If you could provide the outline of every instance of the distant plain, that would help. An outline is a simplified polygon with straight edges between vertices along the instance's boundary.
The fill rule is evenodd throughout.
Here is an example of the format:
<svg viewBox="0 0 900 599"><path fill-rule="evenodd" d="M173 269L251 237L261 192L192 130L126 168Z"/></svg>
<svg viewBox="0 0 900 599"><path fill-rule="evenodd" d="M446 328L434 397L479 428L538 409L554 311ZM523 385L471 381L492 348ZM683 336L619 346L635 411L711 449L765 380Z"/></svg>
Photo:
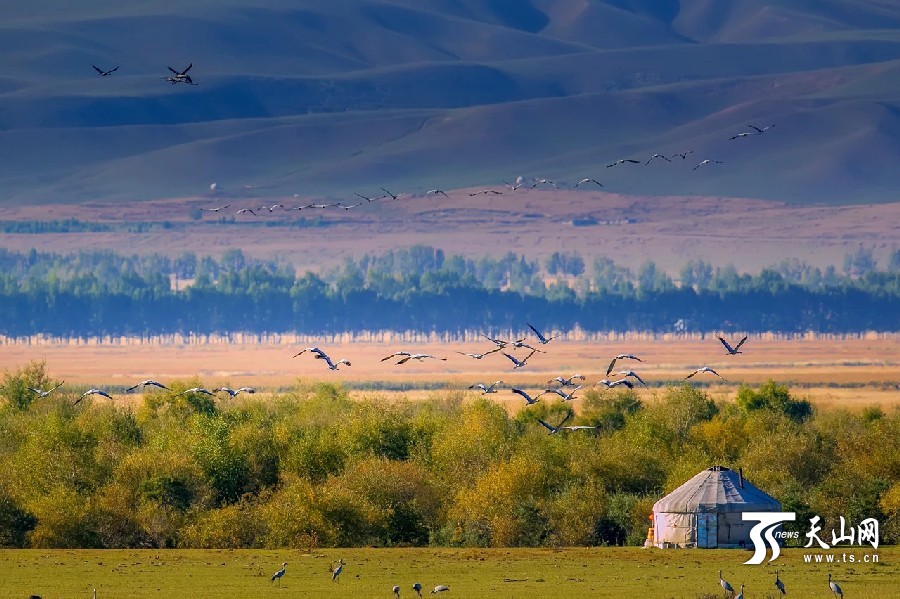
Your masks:
<svg viewBox="0 0 900 599"><path fill-rule="evenodd" d="M204 196L119 204L107 203L0 206L0 223L63 221L67 219L109 225L111 232L0 233L0 247L25 252L30 250L66 252L101 249L143 254L158 253L174 257L184 252L218 256L228 248L239 248L250 257L284 260L303 270L338 266L346 259L421 243L474 259L514 252L530 260L542 260L554 252L579 252L590 267L593 258L603 256L635 270L649 259L675 276L689 260L701 259L720 267L732 263L739 271L754 272L792 257L823 269L830 265L841 267L845 256L865 246L883 263L899 243L895 224L900 221L900 202L851 206L798 206L775 201L720 197L632 196L593 191L540 189L512 191L501 185L491 187L503 195L469 196L480 188L446 189L450 197L411 195L364 204L353 209L259 210L262 204L295 207L322 200L311 197L264 199L247 192L239 197ZM231 205L219 213L203 213L202 220L192 220L189 215L202 207L210 208ZM329 203L362 201L353 196L329 199ZM234 215L239 208L256 209L259 215ZM134 223L147 225L144 231L135 232Z"/></svg>

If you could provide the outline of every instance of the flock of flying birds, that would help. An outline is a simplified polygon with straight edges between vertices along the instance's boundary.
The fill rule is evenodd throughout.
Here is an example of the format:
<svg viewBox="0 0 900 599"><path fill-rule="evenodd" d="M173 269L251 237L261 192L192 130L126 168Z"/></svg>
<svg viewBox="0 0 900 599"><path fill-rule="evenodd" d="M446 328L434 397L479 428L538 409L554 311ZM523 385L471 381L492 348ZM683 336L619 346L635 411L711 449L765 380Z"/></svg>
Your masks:
<svg viewBox="0 0 900 599"><path fill-rule="evenodd" d="M289 207L281 203L257 208L239 208L234 214L256 216L260 214L294 210L338 208L349 210L378 201L389 199L396 200L406 194L395 194L381 187L382 195L368 196L356 193L358 200L354 203L315 203ZM455 352L479 360L497 352L511 361L514 370L523 368L535 354L545 352L526 343L525 338L507 341L483 335L496 346L481 353ZM548 381L548 385L557 384L532 396L527 391L512 387L509 392L521 396L528 405L535 405L543 395L558 395L563 402L575 399L576 392L583 388L583 384L576 385L574 381L585 381L585 375L576 373L568 377L558 376ZM613 373L616 363L622 360L644 361L636 355L623 353L615 356L608 365L605 377L595 383L609 389L622 386L632 389L636 383L646 386L646 382L634 370L626 369ZM655 153L646 161L629 158L619 159L605 166L611 168L628 164L642 164L648 166L655 161L671 162L676 158L686 160L693 150L668 155ZM241 393L252 394L257 391L252 387L204 389L200 386L180 391L175 396L197 393L215 397L219 393L226 393L231 399ZM436 360L447 361L447 357L439 357L431 354L397 351L381 359L382 363L398 357L397 366L414 361ZM329 370L338 370L341 365L351 366L351 362L344 358L334 360L318 347L308 347L295 354L295 358L307 353L325 362ZM597 426L565 425L574 413L570 411L556 426L538 418L539 423L552 434L568 431L593 430ZM171 74L161 78L171 84L197 85L189 74L194 64L190 64L180 71L168 66ZM521 178L514 183L503 182L509 190L532 189L544 186L560 189L559 184L547 178L535 178L529 186ZM763 134L775 125L760 127L748 125L750 130L731 136L730 141ZM484 394L496 393L504 381L498 380L490 384L478 383L471 385L468 389L479 389ZM729 356L741 353L740 349L747 339L746 335L733 347L724 337L718 336ZM126 389L126 393L149 386L170 390L163 384L148 378ZM101 389L92 388L84 392L75 402L75 406L88 396L97 395L112 399L109 393ZM716 370L704 365L687 375L686 380L701 374L711 374L725 380ZM538 329L529 323L540 345L546 345L561 335L546 336ZM577 182L573 188L589 185L604 187L596 178L586 177ZM484 189L468 193L469 196L488 195L500 195L504 192L493 189ZM707 165L724 164L719 160L706 158L697 163L693 172ZM28 388L41 397L46 397L61 387L61 383L48 390ZM107 70L91 65L100 77L108 77L118 70L119 66ZM231 203L222 206L201 208L203 212L218 213L231 208ZM333 581L337 581L345 563L341 560L331 570ZM425 195L451 197L445 190L435 188L427 191ZM286 571L287 563L283 563L282 568L273 574L271 581L280 581ZM522 349L531 350L521 360L507 350ZM446 585L436 585L430 594L450 591ZM727 592L734 596L732 587L720 577L720 583ZM829 587L836 594L842 594L829 575ZM411 588L421 597L422 584L416 582ZM776 574L776 587L784 594L784 586ZM400 587L395 585L392 590L399 599ZM743 597L743 586L739 598Z"/></svg>
<svg viewBox="0 0 900 599"><path fill-rule="evenodd" d="M342 201L325 203L310 203L295 205L287 205L280 202L270 205L264 205L254 208L238 208L233 211L235 215L251 216L270 215L277 211L286 212L316 209L337 209L350 210L376 202L396 200L413 195L406 193L395 193L381 186L379 195L366 195L354 192L356 199L348 203ZM502 181L508 191L526 190L538 188L551 188L559 190L567 185L563 182L557 182L547 178L533 178L530 183L520 177L514 182ZM645 161L632 158L623 158L606 165L607 168L630 164L648 166L655 161L672 162L676 159L686 160L694 151L690 150L669 155L655 153ZM746 125L751 131L737 133L728 139L732 140L761 135L776 125L758 127L754 125ZM605 187L598 179L593 177L586 177L571 185L571 189L577 189L583 186ZM470 197L503 195L504 192L496 189L485 188L465 193ZM220 206L200 207L201 212L217 213L226 211L233 206L229 203ZM708 158L700 161L691 170L695 171L708 165L725 164L720 160ZM442 189L434 188L425 192L425 196L443 196L449 199L451 194ZM245 188L252 189L248 184Z"/></svg>
<svg viewBox="0 0 900 599"><path fill-rule="evenodd" d="M499 354L511 361L513 370L524 368L535 355L547 352L528 343L525 337L514 340L505 340L482 334L495 347L481 353L454 351L459 354L477 360L481 360L492 354ZM521 396L528 406L536 404L544 395L559 396L564 403L573 400L584 385L575 382L587 380L584 375L577 373L567 377L558 376L548 381L544 390L536 394L514 387L510 388L511 393ZM613 373L618 362L628 360L644 363L642 359L635 354L621 353L613 357L606 369L605 376L592 385L611 389L622 386L632 389L637 384L648 386L643 378L632 369L624 369ZM233 398L240 394L255 394L257 389L250 387L231 388L223 386L211 390L201 387L193 387L176 393L173 397L191 394L200 394L215 397L222 392ZM414 353L400 349L382 358L381 362L396 359L395 365L402 365L414 361L422 363L426 360L447 361L448 358L426 353ZM329 370L336 371L342 366L351 367L351 363L346 357L335 360L319 347L307 347L293 355L294 359L307 353L317 360L322 360ZM572 415L571 411L565 419L555 426L539 419L538 422L552 434L564 431L592 430L598 427L565 425ZM148 387L171 391L168 386L148 378L124 390L126 394ZM499 380L489 384L480 382L469 386L471 390L480 390L482 395L497 393L504 381ZM563 334L547 335L530 323L526 324L533 331L538 345L546 346ZM733 346L723 337L717 336L729 356L742 353L741 348L749 337L745 336ZM105 389L91 388L83 393L73 404L77 405L88 396L97 395L113 400L113 396ZM701 374L710 374L725 380L717 371L708 366L703 366L686 375L685 381ZM64 381L49 389L28 388L40 397L47 397L62 386ZM518 348L528 350L527 354L520 358L511 353Z"/></svg>
<svg viewBox="0 0 900 599"><path fill-rule="evenodd" d="M197 85L188 73L194 65L191 62L187 67L180 71L175 69L170 66L167 67L172 74L161 78L173 85L181 83L189 85ZM118 70L119 66L109 69L103 69L95 65L91 65L100 77L108 77Z"/></svg>
<svg viewBox="0 0 900 599"><path fill-rule="evenodd" d="M257 216L266 212L270 214L279 208L284 211L311 209L341 208L347 210L389 198L395 200L406 194L395 194L382 187L383 195L369 196L355 193L359 201L352 203L317 203L288 207L281 203L255 208L242 208L235 211L235 215L246 215ZM645 161L632 158L622 158L606 165L607 168L630 164L642 164L646 166L657 160L671 163L675 159L687 160L688 156L694 153L693 149L668 155L655 153ZM188 73L194 67L192 62L181 71L167 65L170 74L160 78L173 85L182 83L193 86L198 85ZM514 191L521 188L533 189L540 186L550 186L556 189L561 189L557 183L547 178L535 178L529 186L524 180L518 180L514 183L504 182L509 190ZM734 140L761 135L775 126L774 124L761 127L749 123L747 131L742 131L728 138ZM91 65L99 77L108 77L120 69L118 65L110 69L104 69L95 65ZM575 184L573 188L592 184L603 188L603 183L592 177L585 177ZM725 163L717 159L707 158L698 162L691 170L695 171L709 165ZM504 192L493 189L484 189L468 193L469 196L486 195L500 195ZM437 188L427 191L426 195L450 197L446 191ZM227 209L232 206L228 204L220 207L201 208L201 211L216 213Z"/></svg>

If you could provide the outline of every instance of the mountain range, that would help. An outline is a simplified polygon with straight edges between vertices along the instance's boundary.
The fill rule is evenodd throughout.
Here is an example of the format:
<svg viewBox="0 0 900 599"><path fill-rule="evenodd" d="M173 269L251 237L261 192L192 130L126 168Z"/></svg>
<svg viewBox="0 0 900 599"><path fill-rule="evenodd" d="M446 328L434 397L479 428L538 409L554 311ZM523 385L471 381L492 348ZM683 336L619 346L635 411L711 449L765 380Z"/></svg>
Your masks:
<svg viewBox="0 0 900 599"><path fill-rule="evenodd" d="M266 196L372 194L380 188L420 193L433 187L460 188L545 176L564 185L592 176L619 194L692 195L774 199L791 203L854 204L897 201L900 174L900 3L889 0L222 0L159 1L47 0L37 3L3 3L0 12L0 204L142 200L207 194L214 182L217 192ZM190 65L194 86L162 80ZM774 126L763 134L730 139L750 126ZM92 67L120 69L103 78ZM643 165L656 152L672 158ZM605 166L621 158L642 163ZM703 158L721 161L693 170ZM692 150L686 160L670 156Z"/></svg>

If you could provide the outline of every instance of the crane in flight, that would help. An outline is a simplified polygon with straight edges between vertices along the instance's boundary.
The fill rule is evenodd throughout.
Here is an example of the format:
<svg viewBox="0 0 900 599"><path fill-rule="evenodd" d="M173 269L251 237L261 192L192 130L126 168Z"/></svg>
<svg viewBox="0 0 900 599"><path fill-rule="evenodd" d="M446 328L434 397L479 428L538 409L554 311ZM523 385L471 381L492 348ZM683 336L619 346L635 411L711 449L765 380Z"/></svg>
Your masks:
<svg viewBox="0 0 900 599"><path fill-rule="evenodd" d="M689 379L698 374L705 373L709 373L713 374L718 377L727 382L722 376L713 369L707 366L699 368L692 373L688 375L685 380Z"/></svg>
<svg viewBox="0 0 900 599"><path fill-rule="evenodd" d="M724 164L724 162L717 160L710 159L706 159L702 161L691 170L695 171L704 165L713 164Z"/></svg>
<svg viewBox="0 0 900 599"><path fill-rule="evenodd" d="M64 381L58 384L52 388L46 391L38 388L28 387L29 390L32 391L42 398L47 396L54 391L61 387L64 383Z"/></svg>
<svg viewBox="0 0 900 599"><path fill-rule="evenodd" d="M547 394L556 394L560 396L563 401L569 401L574 399L575 393L583 387L580 384L567 394L562 388L551 389L547 389L540 395Z"/></svg>
<svg viewBox="0 0 900 599"><path fill-rule="evenodd" d="M733 140L742 138L750 136L761 135L767 130L773 128L775 125L770 125L763 128L760 128L753 125L748 125L746 126L754 130L753 132L742 132L735 135L729 138L729 140Z"/></svg>
<svg viewBox="0 0 900 599"><path fill-rule="evenodd" d="M512 361L514 365L514 370L525 366L527 362L538 350L532 349L530 353L526 357L521 360L518 359L514 356L503 351L502 354Z"/></svg>
<svg viewBox="0 0 900 599"><path fill-rule="evenodd" d="M519 395L523 397L528 405L532 405L538 402L541 395L545 394L543 393L539 394L533 398L526 392L520 389L512 388L511 392Z"/></svg>
<svg viewBox="0 0 900 599"><path fill-rule="evenodd" d="M125 390L126 394L135 390L139 387L154 386L165 390L169 390L169 388L162 384L154 380L149 379L140 382L129 388Z"/></svg>
<svg viewBox="0 0 900 599"><path fill-rule="evenodd" d="M572 431L581 430L594 430L599 427L593 426L580 425L576 426L562 426L572 417L573 413L569 412L567 416L556 426L551 425L544 420L538 419L539 423L550 431L549 434L557 434L564 430Z"/></svg>
<svg viewBox="0 0 900 599"><path fill-rule="evenodd" d="M743 352L738 350L747 340L749 336L744 336L733 348L722 336L717 336L717 339L723 344L727 351L729 355L735 355Z"/></svg>
<svg viewBox="0 0 900 599"><path fill-rule="evenodd" d="M180 83L185 83L189 85L197 85L187 73L190 71L193 66L191 62L184 70L178 71L170 66L167 67L174 75L165 77L163 79L169 82L173 85Z"/></svg>
<svg viewBox="0 0 900 599"><path fill-rule="evenodd" d="M114 72L118 70L119 66L113 68L108 70L104 70L94 65L92 65L95 71L102 77L106 77L110 75Z"/></svg>
<svg viewBox="0 0 900 599"><path fill-rule="evenodd" d="M198 387L193 387L195 388L190 388L183 391L175 395L175 397L191 393L198 393L203 394L214 397L215 395L213 392L207 389Z"/></svg>
<svg viewBox="0 0 900 599"><path fill-rule="evenodd" d="M86 397L93 395L100 395L105 397L111 400L113 399L107 392L96 388L92 388L82 394L73 404L73 406L78 404Z"/></svg>
<svg viewBox="0 0 900 599"><path fill-rule="evenodd" d="M543 345L548 343L554 339L559 337L563 334L552 335L554 336L547 337L539 330L531 324L527 323L529 327L535 333L538 338L539 342Z"/></svg>
<svg viewBox="0 0 900 599"><path fill-rule="evenodd" d="M640 362L644 361L635 355L631 354L619 354L613 358L608 367L606 373L608 377L614 368L617 361L624 359L631 359Z"/></svg>
<svg viewBox="0 0 900 599"><path fill-rule="evenodd" d="M632 370L624 370L617 373L616 372L616 376L622 376L626 378L630 377L634 378L638 381L644 386L647 386L644 380L636 373Z"/></svg>
<svg viewBox="0 0 900 599"><path fill-rule="evenodd" d="M583 184L592 183L593 183L600 187L604 187L600 182L593 178L582 178L574 187L576 188Z"/></svg>
<svg viewBox="0 0 900 599"><path fill-rule="evenodd" d="M468 387L469 389L473 389L477 388L482 390L482 394L493 393L497 393L496 386L505 382L501 380L498 380L486 386L485 384L481 383L474 384Z"/></svg>
<svg viewBox="0 0 900 599"><path fill-rule="evenodd" d="M607 165L606 164L607 168L613 167L619 165L628 163L639 164L641 163L641 161L632 159L620 159Z"/></svg>
<svg viewBox="0 0 900 599"><path fill-rule="evenodd" d="M555 382L559 383L561 387L575 386L573 380L585 380L585 376L581 374L574 374L568 378L566 378L559 376L546 382L549 384Z"/></svg>
<svg viewBox="0 0 900 599"><path fill-rule="evenodd" d="M605 378L597 382L595 386L600 384L604 385L607 389L611 389L621 385L621 386L625 386L630 389L633 389L634 384L626 378L621 379L612 381Z"/></svg>
<svg viewBox="0 0 900 599"><path fill-rule="evenodd" d="M483 353L467 353L454 350L458 354L470 357L474 359L478 359L479 360L490 354L495 353L501 351L501 347L497 347L493 349Z"/></svg>
<svg viewBox="0 0 900 599"><path fill-rule="evenodd" d="M671 159L661 154L657 153L655 153L644 163L644 167L650 164L653 160L659 158L664 160L667 162L671 162Z"/></svg>
<svg viewBox="0 0 900 599"><path fill-rule="evenodd" d="M321 359L325 361L330 370L338 370L341 363L351 367L351 363L347 360L343 358L334 363L331 358L327 354L317 347L307 347L293 356L295 358L303 354L308 351L312 353L316 359Z"/></svg>

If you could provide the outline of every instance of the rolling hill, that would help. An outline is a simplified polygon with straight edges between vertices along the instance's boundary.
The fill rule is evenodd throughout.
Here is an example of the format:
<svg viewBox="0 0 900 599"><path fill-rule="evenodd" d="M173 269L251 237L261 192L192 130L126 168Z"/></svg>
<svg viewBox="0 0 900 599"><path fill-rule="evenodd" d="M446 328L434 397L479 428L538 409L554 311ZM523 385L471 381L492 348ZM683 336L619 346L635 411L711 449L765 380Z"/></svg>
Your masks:
<svg viewBox="0 0 900 599"><path fill-rule="evenodd" d="M437 185L455 188L492 184L521 175L571 181L591 175L619 194L700 195L776 199L794 203L864 203L897 201L900 168L900 4L883 0L342 0L193 0L183 3L44 0L39 6L6 2L0 14L0 204L138 200L202 194L214 181L222 191L252 185L260 195L348 194L382 186L416 193ZM640 170L604 167L615 159L693 150L692 159L714 158L724 164L696 171L655 164ZM169 85L160 78L190 64L197 86ZM750 124L776 125L764 135L728 140ZM98 77L90 66L121 67L109 77Z"/></svg>

